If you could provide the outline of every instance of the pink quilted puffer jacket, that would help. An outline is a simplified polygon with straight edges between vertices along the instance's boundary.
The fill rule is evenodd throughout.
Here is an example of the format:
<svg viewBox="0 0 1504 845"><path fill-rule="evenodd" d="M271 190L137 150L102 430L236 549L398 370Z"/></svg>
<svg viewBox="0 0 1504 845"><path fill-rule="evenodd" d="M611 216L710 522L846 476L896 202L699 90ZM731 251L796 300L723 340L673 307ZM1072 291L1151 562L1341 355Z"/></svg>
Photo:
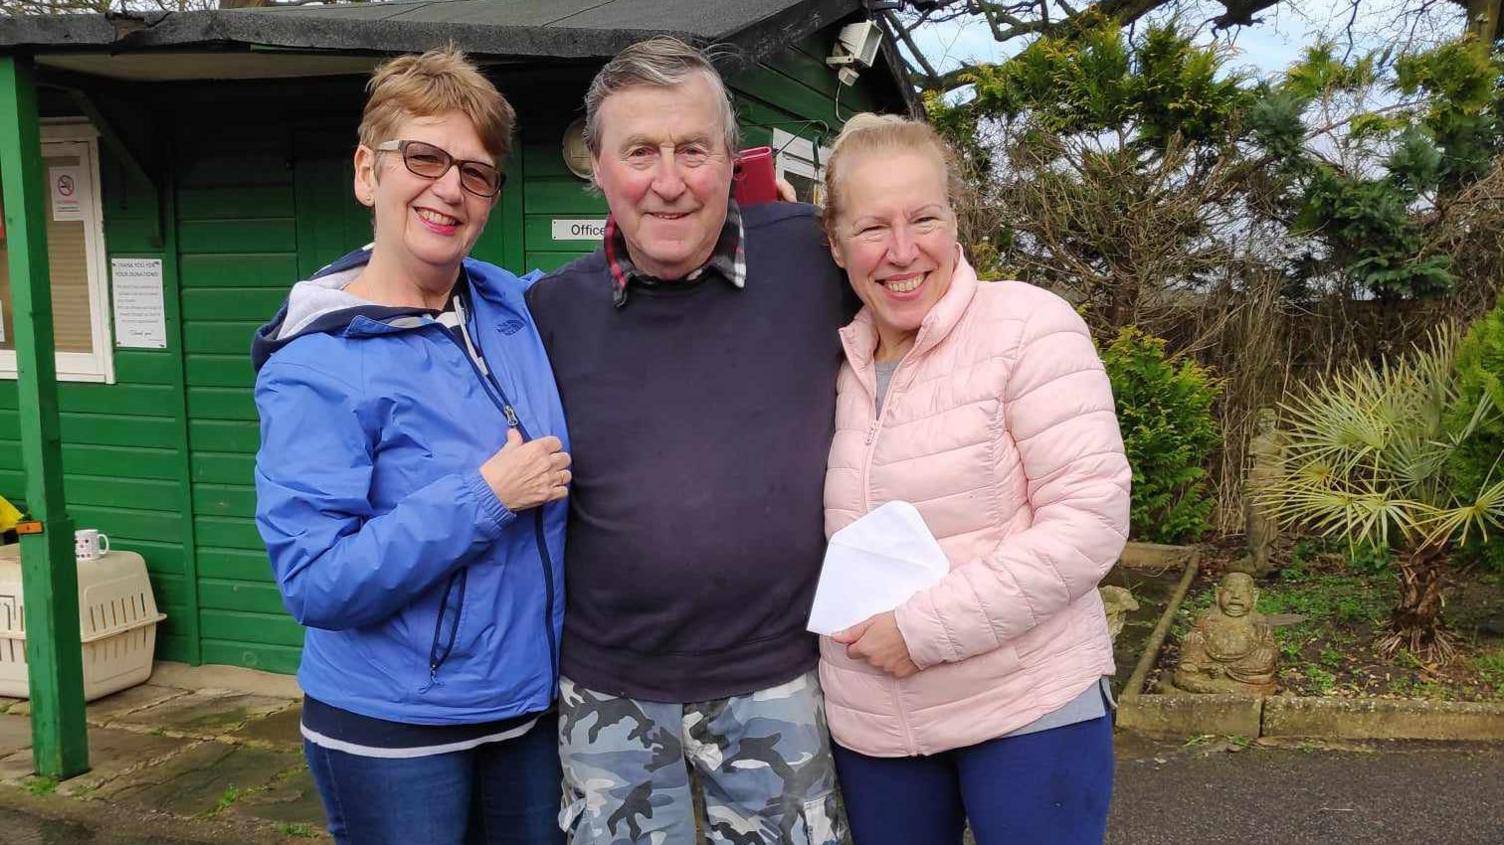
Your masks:
<svg viewBox="0 0 1504 845"><path fill-rule="evenodd" d="M896 619L919 673L901 681L847 655L843 646L822 637L820 670L831 734L843 746L874 757L929 754L997 738L1059 707L1115 668L1102 604L1095 588L1124 547L1128 524L1130 478L1107 377L1082 320L1063 299L1021 282L981 283L962 257L949 289L926 317L911 350L893 374L880 418L874 414L876 331L866 308L841 332L847 358L838 380L837 427L829 461L825 492L827 536L884 502L901 499L915 504L951 561L949 575L896 608Z"/></svg>

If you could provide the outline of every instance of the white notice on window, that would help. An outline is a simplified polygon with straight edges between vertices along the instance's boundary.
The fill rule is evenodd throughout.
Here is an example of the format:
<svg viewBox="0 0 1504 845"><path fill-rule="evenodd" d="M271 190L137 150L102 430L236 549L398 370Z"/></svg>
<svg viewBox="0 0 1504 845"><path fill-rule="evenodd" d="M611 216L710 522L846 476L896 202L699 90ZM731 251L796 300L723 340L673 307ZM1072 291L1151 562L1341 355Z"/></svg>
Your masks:
<svg viewBox="0 0 1504 845"><path fill-rule="evenodd" d="M84 185L81 167L53 167L48 169L48 178L51 194L53 220L58 222L71 221L80 221L84 218L82 208Z"/></svg>
<svg viewBox="0 0 1504 845"><path fill-rule="evenodd" d="M163 262L159 259L129 258L114 258L111 262L115 332L115 346L125 348L166 349L165 315L163 285Z"/></svg>

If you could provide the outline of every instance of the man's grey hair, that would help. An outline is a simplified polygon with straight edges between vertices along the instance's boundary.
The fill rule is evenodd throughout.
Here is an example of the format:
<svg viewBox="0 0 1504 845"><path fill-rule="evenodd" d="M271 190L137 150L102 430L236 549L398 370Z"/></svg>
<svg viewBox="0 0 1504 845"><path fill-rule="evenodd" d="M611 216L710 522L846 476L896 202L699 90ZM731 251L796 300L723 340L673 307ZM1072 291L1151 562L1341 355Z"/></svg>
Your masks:
<svg viewBox="0 0 1504 845"><path fill-rule="evenodd" d="M593 79L585 97L586 110L585 141L591 154L598 157L601 151L600 109L607 98L613 94L635 86L672 87L683 83L696 73L704 73L718 93L718 100L728 154L734 156L738 150L739 129L728 91L721 76L704 52L674 37L658 36L631 45L612 58Z"/></svg>

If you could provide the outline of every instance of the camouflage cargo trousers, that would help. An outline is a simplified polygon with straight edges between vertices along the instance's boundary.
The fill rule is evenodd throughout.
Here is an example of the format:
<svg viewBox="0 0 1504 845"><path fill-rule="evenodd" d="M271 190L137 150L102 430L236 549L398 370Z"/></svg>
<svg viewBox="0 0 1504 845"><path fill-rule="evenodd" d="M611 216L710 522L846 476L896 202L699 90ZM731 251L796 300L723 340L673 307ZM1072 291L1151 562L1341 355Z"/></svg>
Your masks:
<svg viewBox="0 0 1504 845"><path fill-rule="evenodd" d="M560 698L560 746L565 788L559 821L572 845L691 845L698 841L690 772L694 768L703 791L705 818L700 820L706 841L731 845L841 845L845 827L835 790L835 776L816 673L810 672L786 683L746 695L690 704L648 702L593 692L562 678Z"/></svg>

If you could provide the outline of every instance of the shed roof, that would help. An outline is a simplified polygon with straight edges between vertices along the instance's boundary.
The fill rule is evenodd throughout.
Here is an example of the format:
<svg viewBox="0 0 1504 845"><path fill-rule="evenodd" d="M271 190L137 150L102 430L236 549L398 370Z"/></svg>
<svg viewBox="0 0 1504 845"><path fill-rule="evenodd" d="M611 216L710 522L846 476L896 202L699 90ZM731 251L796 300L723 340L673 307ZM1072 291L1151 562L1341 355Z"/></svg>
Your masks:
<svg viewBox="0 0 1504 845"><path fill-rule="evenodd" d="M162 13L89 14L0 19L0 52L34 53L42 63L117 77L151 79L304 75L353 71L354 57L417 51L450 41L478 60L492 62L581 61L606 59L631 43L653 35L671 34L699 44L727 43L754 60L859 11L861 0L490 0L403 0L339 5L315 5ZM202 61L204 52L269 54L221 62L217 72ZM187 53L200 57L187 65L171 56Z"/></svg>

